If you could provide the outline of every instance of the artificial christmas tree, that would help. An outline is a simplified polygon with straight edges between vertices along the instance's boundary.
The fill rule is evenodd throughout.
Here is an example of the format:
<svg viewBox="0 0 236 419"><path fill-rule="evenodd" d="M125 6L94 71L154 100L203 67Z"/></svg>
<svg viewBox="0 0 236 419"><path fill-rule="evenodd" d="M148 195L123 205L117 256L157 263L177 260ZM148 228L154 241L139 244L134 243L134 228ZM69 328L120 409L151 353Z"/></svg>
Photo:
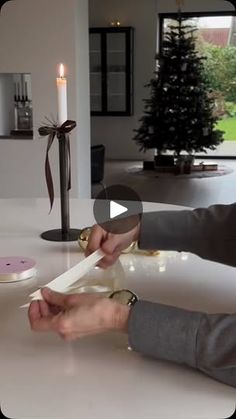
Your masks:
<svg viewBox="0 0 236 419"><path fill-rule="evenodd" d="M177 18L173 19L163 40L161 50L157 57L158 65L155 76L148 85L151 90L150 98L144 100L145 104L144 114L140 120L141 124L133 139L140 146L140 150L156 149L157 158L170 150L178 159L182 151L191 156L194 152L206 152L208 148L214 150L223 140L223 132L214 128L218 118L213 115L214 101L209 94L209 89L203 73L203 63L204 57L200 57L196 49L196 27L186 21L179 10Z"/></svg>

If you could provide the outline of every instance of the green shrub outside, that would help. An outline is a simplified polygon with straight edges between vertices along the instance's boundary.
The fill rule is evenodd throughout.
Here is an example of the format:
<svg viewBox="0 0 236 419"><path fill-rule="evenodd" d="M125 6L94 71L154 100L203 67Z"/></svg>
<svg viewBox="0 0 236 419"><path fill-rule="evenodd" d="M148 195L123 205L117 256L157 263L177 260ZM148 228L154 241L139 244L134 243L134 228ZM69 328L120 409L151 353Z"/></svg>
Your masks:
<svg viewBox="0 0 236 419"><path fill-rule="evenodd" d="M213 91L217 91L221 92L224 96L226 102L236 102L236 47L232 46L222 47L217 46L203 42L199 42L199 50L203 53L206 58L204 62L204 69L205 77L207 81L209 86Z"/></svg>
<svg viewBox="0 0 236 419"><path fill-rule="evenodd" d="M233 118L236 117L236 103L232 102L225 102L225 107L226 115Z"/></svg>
<svg viewBox="0 0 236 419"><path fill-rule="evenodd" d="M204 62L204 72L209 88L214 92L220 92L224 101L224 106L225 114L217 123L216 127L224 132L224 139L230 141L236 141L236 47L232 46L220 47L205 42L199 36L198 44L198 48L201 54L202 54L207 58Z"/></svg>

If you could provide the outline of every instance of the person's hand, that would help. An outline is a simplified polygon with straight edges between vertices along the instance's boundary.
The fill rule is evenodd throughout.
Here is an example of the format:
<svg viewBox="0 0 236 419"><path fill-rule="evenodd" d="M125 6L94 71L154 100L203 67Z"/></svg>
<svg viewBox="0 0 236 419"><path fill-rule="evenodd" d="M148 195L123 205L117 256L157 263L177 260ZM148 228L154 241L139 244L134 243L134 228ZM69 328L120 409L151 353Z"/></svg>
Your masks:
<svg viewBox="0 0 236 419"><path fill-rule="evenodd" d="M31 329L35 331L50 331L58 333L64 339L70 341L88 335L93 335L113 330L127 332L127 327L130 308L111 299L102 297L96 294L76 294L68 295L55 292L47 288L41 290L44 300L42 301L33 301L30 305L28 313Z"/></svg>
<svg viewBox="0 0 236 419"><path fill-rule="evenodd" d="M140 222L134 228L126 233L122 234L116 234L110 233L104 230L101 226L97 225L93 226L89 238L87 247L85 253L86 257L100 248L101 248L105 254L104 258L100 262L98 265L102 268L106 268L112 265L119 257L122 251L129 247L133 241L138 240L140 231Z"/></svg>

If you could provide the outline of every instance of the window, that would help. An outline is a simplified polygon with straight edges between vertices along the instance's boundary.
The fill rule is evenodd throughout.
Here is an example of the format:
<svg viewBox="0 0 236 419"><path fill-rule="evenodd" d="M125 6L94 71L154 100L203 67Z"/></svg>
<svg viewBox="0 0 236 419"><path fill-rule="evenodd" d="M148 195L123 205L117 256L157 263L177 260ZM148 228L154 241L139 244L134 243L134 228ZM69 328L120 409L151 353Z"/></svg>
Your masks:
<svg viewBox="0 0 236 419"><path fill-rule="evenodd" d="M197 27L196 38L197 36L196 46L200 54L206 57L204 64L204 70L213 96L215 100L215 106L214 111L219 119L216 127L224 132L224 142L214 151L209 150L208 156L236 157L236 16L231 12L226 12L222 13L182 13L183 17L187 18L189 23L193 24ZM160 14L160 47L161 49L162 40L174 15L175 18L177 14Z"/></svg>

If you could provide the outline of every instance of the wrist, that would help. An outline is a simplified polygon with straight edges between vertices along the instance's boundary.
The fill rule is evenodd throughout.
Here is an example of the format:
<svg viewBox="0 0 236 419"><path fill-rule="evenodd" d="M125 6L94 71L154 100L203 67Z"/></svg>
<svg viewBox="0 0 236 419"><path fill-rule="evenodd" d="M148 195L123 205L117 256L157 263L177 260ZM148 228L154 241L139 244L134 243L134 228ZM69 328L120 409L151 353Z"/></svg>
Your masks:
<svg viewBox="0 0 236 419"><path fill-rule="evenodd" d="M131 307L129 306L118 303L116 303L115 313L114 318L114 330L127 333L128 331L128 324L130 313Z"/></svg>
<svg viewBox="0 0 236 419"><path fill-rule="evenodd" d="M109 307L109 308L106 312L107 324L107 328L110 330L118 331L126 333L128 332L128 324L130 312L130 307L121 303L114 301L108 299Z"/></svg>

